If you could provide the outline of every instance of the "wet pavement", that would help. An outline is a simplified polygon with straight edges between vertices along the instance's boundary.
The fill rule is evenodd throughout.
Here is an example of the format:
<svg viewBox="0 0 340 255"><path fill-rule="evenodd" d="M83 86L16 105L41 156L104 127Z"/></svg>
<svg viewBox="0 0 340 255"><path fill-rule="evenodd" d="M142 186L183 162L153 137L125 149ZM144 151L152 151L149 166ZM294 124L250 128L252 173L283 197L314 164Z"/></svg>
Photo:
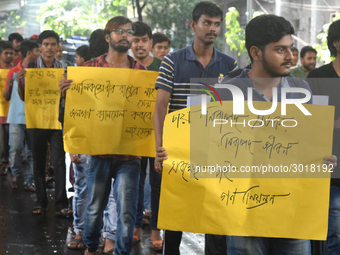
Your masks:
<svg viewBox="0 0 340 255"><path fill-rule="evenodd" d="M82 255L84 251L72 251L67 248L67 245L71 240L73 236L72 219L67 219L54 216L54 212L53 189L48 189L49 204L46 212L42 215L33 215L32 210L35 198L35 193L25 191L23 185L23 177L19 178L17 190L10 187L11 174L10 172L5 176L0 176L0 255L12 254L19 255L23 254L32 255L48 255L57 254ZM181 246L181 254L186 255L204 255L204 236L199 234L184 233ZM150 226L146 224L143 228L143 235L140 243L134 245L132 255L153 255L157 254L149 245Z"/></svg>

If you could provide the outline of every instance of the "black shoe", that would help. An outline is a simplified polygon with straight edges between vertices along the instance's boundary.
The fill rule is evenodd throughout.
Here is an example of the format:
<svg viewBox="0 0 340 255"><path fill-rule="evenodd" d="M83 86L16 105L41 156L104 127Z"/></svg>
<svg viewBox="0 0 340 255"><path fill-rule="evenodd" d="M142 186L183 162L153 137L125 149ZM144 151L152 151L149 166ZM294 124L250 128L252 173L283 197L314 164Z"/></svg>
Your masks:
<svg viewBox="0 0 340 255"><path fill-rule="evenodd" d="M17 181L18 177L19 176L15 175L11 177L13 178L12 179L10 183L11 187L14 189L18 188L18 182Z"/></svg>
<svg viewBox="0 0 340 255"><path fill-rule="evenodd" d="M27 191L36 192L35 184L33 183L27 183L25 184L24 185L24 189Z"/></svg>
<svg viewBox="0 0 340 255"><path fill-rule="evenodd" d="M3 165L0 165L0 175L7 175L8 169L8 167L4 167Z"/></svg>

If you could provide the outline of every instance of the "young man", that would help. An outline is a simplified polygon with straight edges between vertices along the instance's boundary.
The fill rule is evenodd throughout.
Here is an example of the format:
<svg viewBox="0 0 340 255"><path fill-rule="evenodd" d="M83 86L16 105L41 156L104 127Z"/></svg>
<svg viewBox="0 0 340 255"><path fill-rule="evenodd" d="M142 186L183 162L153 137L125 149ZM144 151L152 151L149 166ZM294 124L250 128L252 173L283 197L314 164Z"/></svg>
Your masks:
<svg viewBox="0 0 340 255"><path fill-rule="evenodd" d="M0 175L6 175L8 171L9 167L9 126L7 122L7 116L0 116ZM14 66L12 62L14 53L12 44L11 43L6 41L2 41L1 43L0 41L0 69L10 69ZM0 95L2 98L3 96L4 95Z"/></svg>
<svg viewBox="0 0 340 255"><path fill-rule="evenodd" d="M251 69L244 69L239 76L224 83L236 85L241 88L246 98L248 89L253 87L253 100L258 101L271 101L272 97L272 89L276 87L281 94L281 87L293 87L297 84L306 89L310 90L308 84L300 79L298 80L289 75L293 56L291 49L293 45L292 34L294 34L294 29L290 23L284 18L273 15L261 15L251 20L246 27L246 47L252 63ZM228 254L243 255L260 255L279 254L286 255L290 254L311 255L311 246L309 240L305 240L282 238L252 237L235 236L228 236ZM232 99L226 90L220 89L218 92L222 99ZM336 164L336 157L334 156L329 158L325 158L325 163ZM299 93L289 93L288 98L299 98Z"/></svg>
<svg viewBox="0 0 340 255"><path fill-rule="evenodd" d="M55 182L55 216L69 217L72 216L72 211L67 210L68 204L65 187L66 183L65 175L66 177L65 154L63 146L62 130L44 129L27 129L27 137L32 147L34 174L37 198L36 205L33 209L32 213L36 215L44 213L46 209L48 202L46 191L45 173L45 169L47 146L47 142L50 142L51 150L51 162L54 168ZM63 64L55 58L55 53L57 49L59 41L59 36L53 30L44 30L39 36L38 40L40 55L37 60L28 64L27 68L65 68ZM24 79L19 79L18 92L20 97L24 102L24 90L25 88Z"/></svg>
<svg viewBox="0 0 340 255"><path fill-rule="evenodd" d="M171 41L168 36L162 33L158 32L152 35L153 45L152 43L151 53L156 57L160 59L163 59L165 55L166 55L169 53L170 49Z"/></svg>
<svg viewBox="0 0 340 255"><path fill-rule="evenodd" d="M297 65L299 54L299 52L297 48L296 47L292 47L291 50L293 54L292 62L291 66L293 67Z"/></svg>
<svg viewBox="0 0 340 255"><path fill-rule="evenodd" d="M20 52L21 44L24 39L23 38L19 33L13 33L9 35L8 40L12 43L14 51L14 54L12 63L16 65L21 61L23 60L23 57L21 53Z"/></svg>
<svg viewBox="0 0 340 255"><path fill-rule="evenodd" d="M89 169L86 180L89 197L89 201L86 212L84 233L83 237L84 243L87 246L86 255L95 254L98 247L101 228L102 215L107 203L111 187L111 177L115 177L114 190L114 195L117 207L118 217L115 247L107 252L107 254L128 255L132 251L133 233L137 208L139 175L140 171L140 157L128 155L106 155L104 156L90 156ZM85 63L83 66L121 68L127 68L145 70L145 67L140 64L130 57L127 52L131 45L134 32L134 27L132 22L128 19L122 16L118 16L108 21L105 28L105 36L106 40L109 44L109 52ZM72 84L72 80L63 79L60 85L63 97ZM113 243L107 243L105 245L113 247Z"/></svg>
<svg viewBox="0 0 340 255"><path fill-rule="evenodd" d="M187 99L190 94L190 78L216 78L216 83L221 75L223 76L237 67L237 62L233 58L222 53L216 50L213 45L219 33L223 17L223 12L218 6L211 2L200 2L195 7L192 14L192 19L190 22L190 26L195 35L193 44L184 49L169 54L165 56L161 65L158 78L155 86L158 90L154 115L154 121L156 141L156 148L155 169L161 173L162 169L162 161L166 159L165 150L162 146L163 125L168 106L169 104L169 112L171 112L185 108ZM165 231L164 244L164 251L165 255L175 255L180 254L179 247L181 240L182 232L170 231Z"/></svg>
<svg viewBox="0 0 340 255"><path fill-rule="evenodd" d="M17 180L22 171L21 162L22 164L21 154L25 144L25 135L27 138L25 112L25 104L20 98L18 92L18 81L24 77L24 72L23 67L28 65L31 61L36 61L40 54L39 51L39 46L36 42L24 41L21 45L20 50L24 60L20 62L8 72L4 95L5 99L10 102L10 103L7 121L9 124L9 131L10 159L12 175L11 186L13 188L17 188L18 186ZM26 157L27 161L24 185L25 190L35 192L34 178L33 173L33 161L32 154L30 149L31 147L26 139Z"/></svg>
<svg viewBox="0 0 340 255"><path fill-rule="evenodd" d="M143 216L144 200L144 186L146 174L147 162L149 161L150 170L149 177L151 188L151 215L150 222L151 226L150 245L156 250L162 250L162 243L159 229L157 228L158 212L160 191L161 175L154 170L154 158L149 158L143 157L141 163L141 172L139 186L139 194L135 228L134 233L134 242L139 241L142 235ZM151 48L153 44L151 28L146 24L142 22L134 22L135 29L131 49L137 62L147 67L147 70L155 71L159 71L161 61L159 58L153 57L149 54Z"/></svg>
<svg viewBox="0 0 340 255"><path fill-rule="evenodd" d="M309 46L306 46L302 48L300 54L300 59L301 65L296 66L291 68L291 75L295 76L293 77L298 77L304 79L305 79L310 71L315 68L316 62L316 57L317 53L315 49L313 47Z"/></svg>
<svg viewBox="0 0 340 255"><path fill-rule="evenodd" d="M329 97L329 105L335 106L335 119L333 135L333 154L340 158L340 105L339 101L340 91L339 85L340 77L340 20L336 20L330 26L328 32L327 43L331 56L335 58L333 61L328 64L324 65L309 72L307 78L314 95L325 95ZM327 240L326 244L322 242L318 254L326 254L333 255L340 254L340 178L339 169L336 168L333 172L331 178L329 214L329 218Z"/></svg>

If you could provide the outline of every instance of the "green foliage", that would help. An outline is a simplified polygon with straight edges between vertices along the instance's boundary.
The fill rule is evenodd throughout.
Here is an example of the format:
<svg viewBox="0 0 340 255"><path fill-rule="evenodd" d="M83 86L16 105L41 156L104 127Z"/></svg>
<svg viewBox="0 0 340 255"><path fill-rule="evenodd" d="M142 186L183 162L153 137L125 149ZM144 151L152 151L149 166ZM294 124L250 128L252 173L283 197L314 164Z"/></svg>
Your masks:
<svg viewBox="0 0 340 255"><path fill-rule="evenodd" d="M226 41L229 46L231 51L238 51L238 57L242 54L247 52L245 44L245 29L241 27L238 21L239 13L235 7L229 7L228 11L226 14L225 22L227 31L226 31L225 35ZM261 11L254 11L253 9L253 17L255 17L263 14L263 12Z"/></svg>
<svg viewBox="0 0 340 255"><path fill-rule="evenodd" d="M17 27L21 27L25 26L26 23L27 22L22 19L21 20L22 13L23 15L22 10L17 10L19 11L11 11L6 21L0 23L0 37L4 39L5 40L7 40L9 34L13 33Z"/></svg>
<svg viewBox="0 0 340 255"><path fill-rule="evenodd" d="M192 17L192 11L194 7L201 0L153 0L151 4L147 6L145 11L147 15L146 20L150 21L151 27L169 35L171 35L172 40L171 47L175 49L180 49L185 47L193 41L193 33L190 27L190 21Z"/></svg>
<svg viewBox="0 0 340 255"><path fill-rule="evenodd" d="M331 57L330 54L327 44L327 40L328 30L331 23L328 23L323 26L323 31L318 34L317 37L320 41L322 43L314 45L314 47L317 51L317 59L322 61L326 63L328 63L335 59L333 58L335 57ZM338 11L333 19L333 21L339 20L340 18L340 14Z"/></svg>
<svg viewBox="0 0 340 255"><path fill-rule="evenodd" d="M46 4L42 6L37 19L41 22L43 30L51 29L58 33L62 38L68 38L74 35L81 36L85 36L89 37L93 30L100 28L104 29L106 22L111 18L118 15L125 15L126 11L127 0L119 0L105 1L104 7L101 11L97 13L95 1L91 0L49 0Z"/></svg>
<svg viewBox="0 0 340 255"><path fill-rule="evenodd" d="M239 13L235 7L231 7L228 10L227 14L226 12L225 22L227 31L225 33L226 41L229 46L231 51L238 51L238 56L239 56L247 51L245 45L245 29L241 28L239 23L237 19L239 17Z"/></svg>

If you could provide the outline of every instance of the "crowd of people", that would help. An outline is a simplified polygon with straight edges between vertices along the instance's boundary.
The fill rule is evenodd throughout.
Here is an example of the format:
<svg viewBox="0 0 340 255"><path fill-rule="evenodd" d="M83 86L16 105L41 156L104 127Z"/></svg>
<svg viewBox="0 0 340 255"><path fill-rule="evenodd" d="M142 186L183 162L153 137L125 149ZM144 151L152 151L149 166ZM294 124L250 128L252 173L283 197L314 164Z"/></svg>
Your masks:
<svg viewBox="0 0 340 255"><path fill-rule="evenodd" d="M0 43L0 68L8 70L3 98L10 103L7 116L0 116L0 175L7 175L9 168L12 172L10 185L14 189L18 188L18 178L23 172L22 161L26 162L24 185L25 190L36 193L37 199L31 213L36 216L44 214L48 205L46 187L49 180L46 176L46 161L50 161L54 173L55 187L55 215L67 218L73 217L75 238L67 245L69 249L84 250L86 255L96 254L101 236L105 238L104 254L127 255L131 253L132 245L139 242L142 236L142 225L149 222L151 226L150 247L167 255L179 255L182 232L165 230L163 238L157 224L163 162L169 157L162 140L164 120L167 113L187 108L187 98L190 94L190 78L214 78L219 82L253 88L255 101L272 101L272 88L292 87L295 79L299 79L299 84L314 94L329 96L329 104L335 105L335 116L333 154L325 159L325 163L337 166L337 159L340 155L340 147L337 142L340 128L340 108L336 86L326 89L319 83L309 82L308 78L340 78L340 21L333 22L328 30L328 46L334 60L330 63L315 69L317 51L309 45L300 50L300 65L298 65L298 49L293 46L294 27L285 18L273 15L262 15L250 20L246 27L246 46L251 63L243 68L238 67L236 59L215 49L214 43L219 33L223 18L223 11L213 2L199 2L193 10L190 26L194 34L194 40L188 47L169 53L171 44L169 37L159 32L153 34L151 27L143 22L134 22L121 15L109 20L104 28L93 31L87 45L76 48L76 66L119 68L158 71L159 75L155 84L157 96L154 114L154 128L156 140L155 158L140 157L135 155L90 155L70 154L74 192L72 209L69 208L66 192L66 166L62 130L46 129L27 129L25 115L25 68L67 68L62 59L62 46L58 34L51 30L42 31L36 40L24 40L19 33L12 33L7 40ZM328 235L326 242L283 238L205 235L205 254L253 255L258 254L340 254L340 191L339 178L332 176L331 181ZM60 91L59 120L63 124L67 92L73 83L65 72L59 84ZM255 78L269 78L270 82L265 84L254 82ZM146 176L149 176L150 192L145 186ZM298 98L299 94L291 93L291 98ZM240 78L246 79L247 83L240 83Z"/></svg>

